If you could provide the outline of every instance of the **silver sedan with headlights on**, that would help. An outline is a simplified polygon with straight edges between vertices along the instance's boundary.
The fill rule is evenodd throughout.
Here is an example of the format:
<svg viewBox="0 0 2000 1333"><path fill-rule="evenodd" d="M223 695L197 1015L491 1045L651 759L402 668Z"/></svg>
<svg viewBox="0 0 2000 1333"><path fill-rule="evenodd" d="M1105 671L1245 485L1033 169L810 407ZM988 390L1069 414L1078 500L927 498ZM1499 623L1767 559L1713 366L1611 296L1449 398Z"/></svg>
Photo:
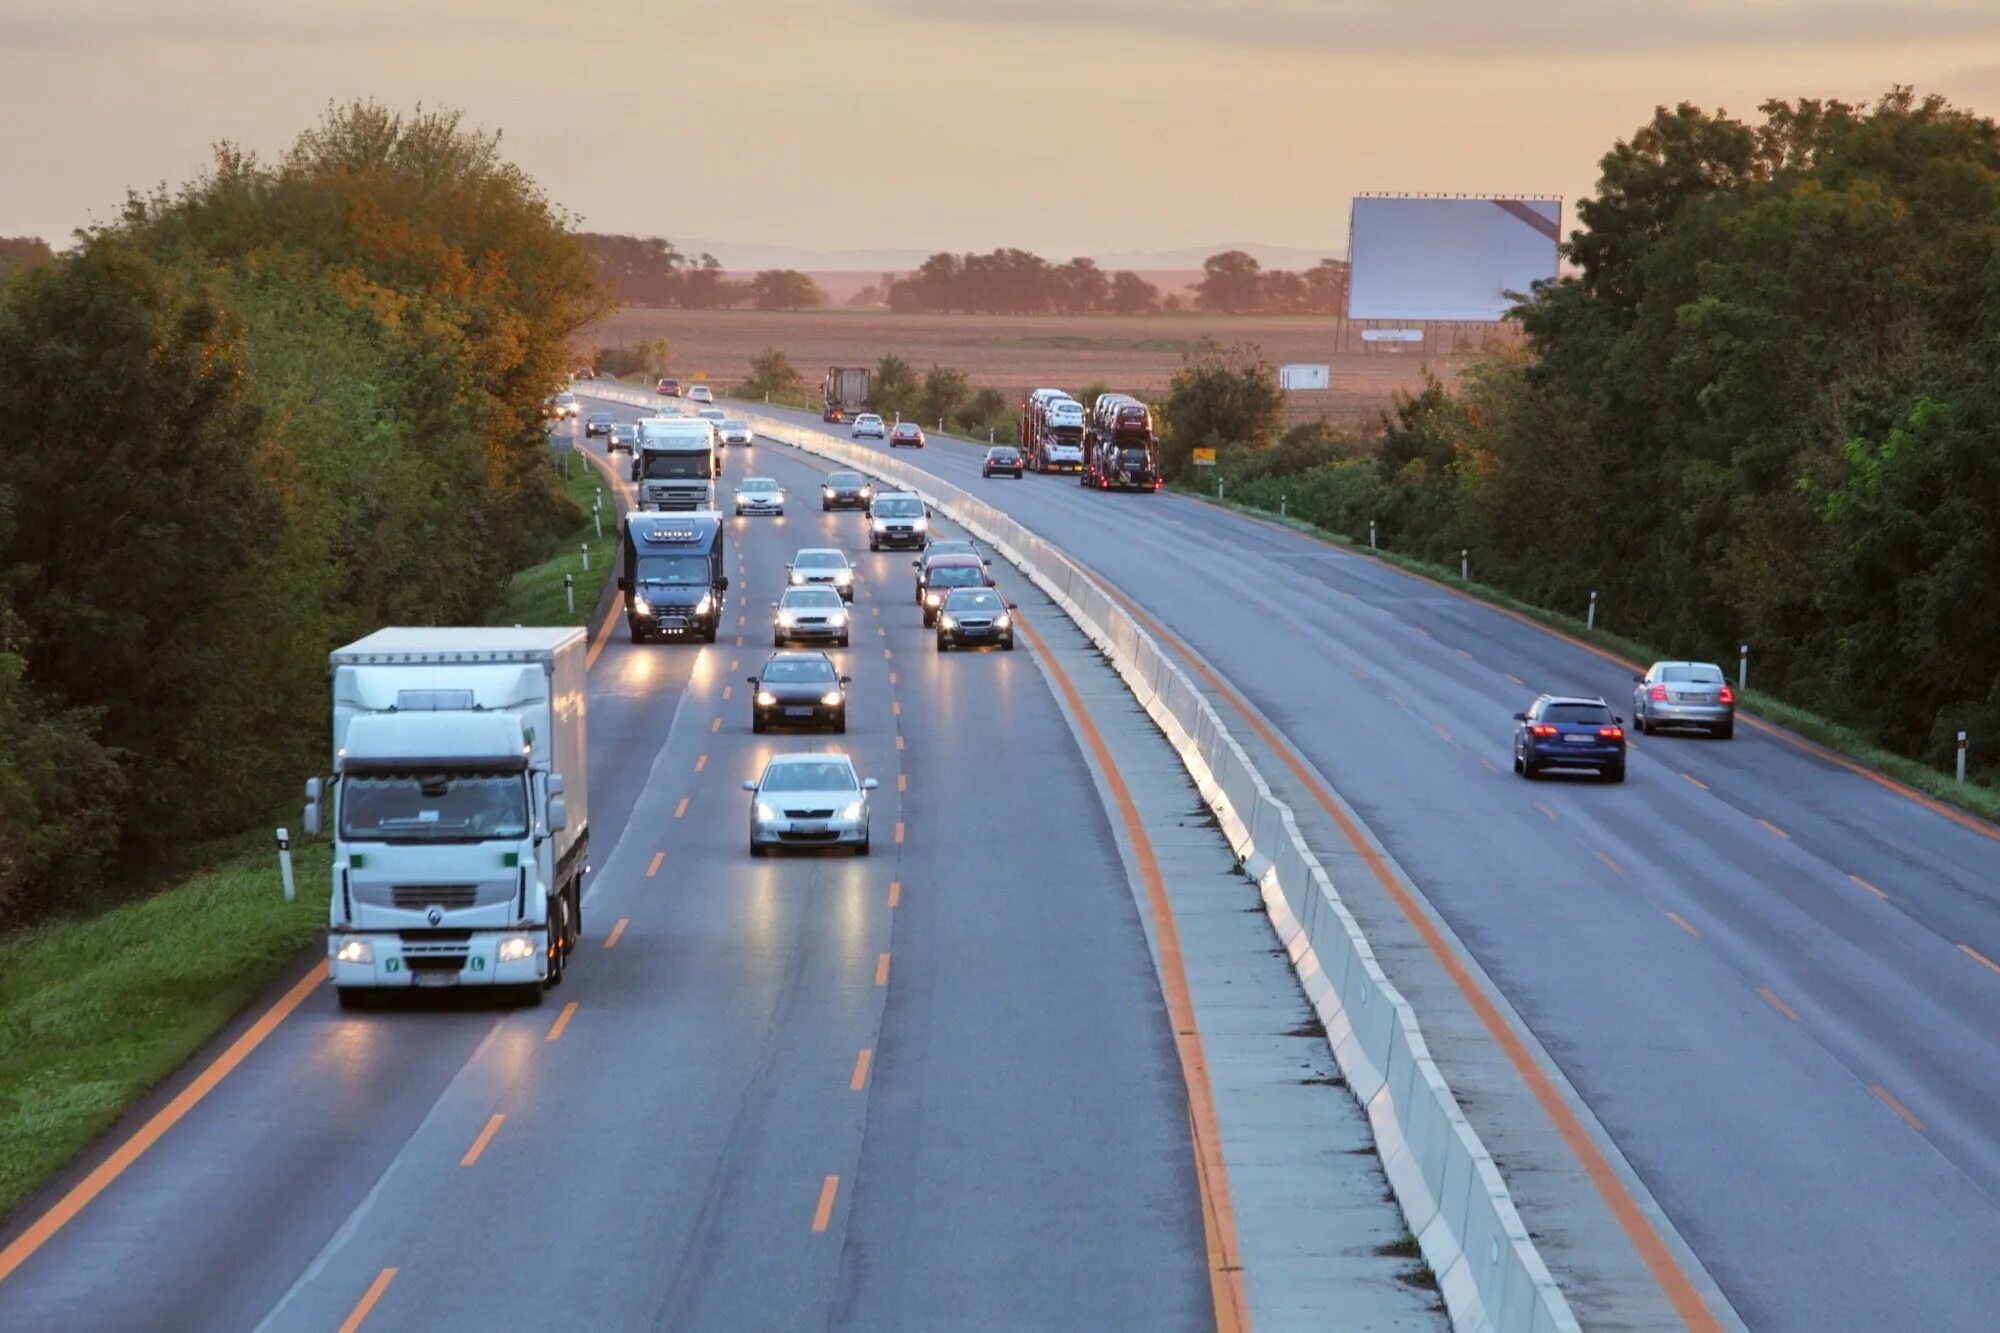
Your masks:
<svg viewBox="0 0 2000 1333"><path fill-rule="evenodd" d="M788 582L791 587L821 586L833 588L845 602L853 598L854 573L843 552L835 548L807 548L799 551L788 565Z"/></svg>
<svg viewBox="0 0 2000 1333"><path fill-rule="evenodd" d="M722 443L727 446L751 446L753 442L753 434L748 422L740 419L724 419L719 425L719 433Z"/></svg>
<svg viewBox="0 0 2000 1333"><path fill-rule="evenodd" d="M990 587L953 589L946 596L936 615L937 651L941 653L952 649L994 644L1006 651L1013 651L1015 645L1014 628L1010 613L1014 607Z"/></svg>
<svg viewBox="0 0 2000 1333"><path fill-rule="evenodd" d="M820 586L789 588L779 602L774 604L773 647L783 647L792 642L831 642L841 647L849 647L851 614L846 604L832 588Z"/></svg>
<svg viewBox="0 0 2000 1333"><path fill-rule="evenodd" d="M1645 735L1664 727L1688 727L1702 729L1723 740L1734 736L1735 694L1717 664L1682 661L1655 662L1644 676L1635 677L1633 704L1635 728Z"/></svg>
<svg viewBox="0 0 2000 1333"><path fill-rule="evenodd" d="M743 788L751 794L749 846L752 856L762 856L773 847L851 847L858 856L869 854L869 792L877 788L876 779L859 780L849 757L843 754L782 754L771 758L758 781L744 781Z"/></svg>
<svg viewBox="0 0 2000 1333"><path fill-rule="evenodd" d="M761 477L746 477L737 487L734 500L735 514L740 517L751 514L783 515L787 495L774 479Z"/></svg>

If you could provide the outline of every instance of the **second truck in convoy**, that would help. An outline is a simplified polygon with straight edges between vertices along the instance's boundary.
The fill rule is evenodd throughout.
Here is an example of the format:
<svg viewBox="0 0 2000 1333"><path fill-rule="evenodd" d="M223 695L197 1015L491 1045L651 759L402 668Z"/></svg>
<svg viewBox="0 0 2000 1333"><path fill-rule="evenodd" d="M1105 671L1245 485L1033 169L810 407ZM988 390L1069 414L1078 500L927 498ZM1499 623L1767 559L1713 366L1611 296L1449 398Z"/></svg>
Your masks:
<svg viewBox="0 0 2000 1333"><path fill-rule="evenodd" d="M671 510L686 511L712 509L715 503L714 484L722 469L715 424L705 419L676 416L656 416L640 419L632 464L632 478L638 483L634 506L640 510Z"/></svg>
<svg viewBox="0 0 2000 1333"><path fill-rule="evenodd" d="M530 1004L560 981L581 929L582 882L589 839L585 730L586 636L582 628L385 628L331 654L333 722L333 879L328 940L329 974L343 1006L352 1006L378 990L460 986L509 987ZM322 794L316 778L308 786L307 829L316 831Z"/></svg>
<svg viewBox="0 0 2000 1333"><path fill-rule="evenodd" d="M841 422L850 420L868 404L871 372L867 367L830 367L823 383L823 422Z"/></svg>
<svg viewBox="0 0 2000 1333"><path fill-rule="evenodd" d="M716 638L729 581L724 572L726 522L716 511L663 514L628 512L622 522L623 567L616 584L625 598L628 623L632 640L693 638L712 643Z"/></svg>
<svg viewBox="0 0 2000 1333"><path fill-rule="evenodd" d="M1142 400L1123 394L1102 394L1093 402L1087 422L1081 485L1097 489L1159 490L1164 482L1159 467L1150 409Z"/></svg>

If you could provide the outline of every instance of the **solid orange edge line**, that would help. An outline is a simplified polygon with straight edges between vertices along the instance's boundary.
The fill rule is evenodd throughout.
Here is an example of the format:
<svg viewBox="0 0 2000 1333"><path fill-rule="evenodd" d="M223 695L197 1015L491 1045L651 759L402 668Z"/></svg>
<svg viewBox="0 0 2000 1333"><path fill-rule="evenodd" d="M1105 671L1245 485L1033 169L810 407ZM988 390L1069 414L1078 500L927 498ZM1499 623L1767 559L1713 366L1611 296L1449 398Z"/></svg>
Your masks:
<svg viewBox="0 0 2000 1333"><path fill-rule="evenodd" d="M397 1274L399 1269L391 1267L382 1269L361 1299L340 1326L338 1333L356 1333Z"/></svg>
<svg viewBox="0 0 2000 1333"><path fill-rule="evenodd" d="M8 1277L116 1179L231 1072L326 979L330 965L322 959L166 1105L121 1144L112 1153L0 1252L0 1282Z"/></svg>
<svg viewBox="0 0 2000 1333"><path fill-rule="evenodd" d="M461 1160L461 1165L468 1167L474 1165L499 1129L505 1118L504 1113L495 1113L489 1120Z"/></svg>
<svg viewBox="0 0 2000 1333"><path fill-rule="evenodd" d="M1216 1112L1178 938L1177 927L1160 868L1133 799L1101 735L1086 710L1072 682L1031 625L1017 612L1014 621L1059 687L1110 788L1144 882L1158 944L1162 982L1188 1097L1196 1176L1203 1205L1203 1220L1216 1325L1220 1333L1237 1333L1250 1327L1236 1228Z"/></svg>
<svg viewBox="0 0 2000 1333"><path fill-rule="evenodd" d="M1870 1084L1871 1090L1878 1098L1916 1130L1923 1132L1925 1125L1880 1084Z"/></svg>
<svg viewBox="0 0 2000 1333"><path fill-rule="evenodd" d="M1978 950L1965 943L1960 943L1956 946L1970 957L1996 973L2000 973L2000 964L1997 964Z"/></svg>
<svg viewBox="0 0 2000 1333"><path fill-rule="evenodd" d="M1761 987L1757 993L1787 1018L1795 1022L1799 1021L1798 1015L1779 997L1768 987Z"/></svg>
<svg viewBox="0 0 2000 1333"><path fill-rule="evenodd" d="M1176 638L1119 592L1110 594L1168 644L1258 733L1307 789L1362 858L1437 959L1530 1090L1588 1176L1678 1314L1693 1329L1720 1331L1721 1327L1650 1221L1550 1080L1434 924L1367 839L1294 754L1233 690Z"/></svg>

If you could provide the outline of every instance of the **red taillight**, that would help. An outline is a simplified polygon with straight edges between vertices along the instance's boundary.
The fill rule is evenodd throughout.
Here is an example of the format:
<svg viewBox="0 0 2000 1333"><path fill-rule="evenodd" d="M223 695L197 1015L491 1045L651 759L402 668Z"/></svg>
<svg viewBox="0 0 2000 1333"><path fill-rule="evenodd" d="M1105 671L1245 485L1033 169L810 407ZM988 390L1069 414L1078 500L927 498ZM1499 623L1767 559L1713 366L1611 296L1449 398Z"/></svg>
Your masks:
<svg viewBox="0 0 2000 1333"><path fill-rule="evenodd" d="M1719 703L1724 704L1733 704L1735 700L1733 689L1725 683L1721 687L1719 697Z"/></svg>
<svg viewBox="0 0 2000 1333"><path fill-rule="evenodd" d="M1668 696L1664 684L1655 683L1648 692L1648 698L1653 701L1665 701Z"/></svg>
<svg viewBox="0 0 2000 1333"><path fill-rule="evenodd" d="M1600 737L1609 740L1624 740L1624 732L1622 726L1614 726L1600 727L1598 733Z"/></svg>
<svg viewBox="0 0 2000 1333"><path fill-rule="evenodd" d="M1558 728L1552 725L1538 724L1530 728L1531 734L1537 737L1552 737L1558 734Z"/></svg>

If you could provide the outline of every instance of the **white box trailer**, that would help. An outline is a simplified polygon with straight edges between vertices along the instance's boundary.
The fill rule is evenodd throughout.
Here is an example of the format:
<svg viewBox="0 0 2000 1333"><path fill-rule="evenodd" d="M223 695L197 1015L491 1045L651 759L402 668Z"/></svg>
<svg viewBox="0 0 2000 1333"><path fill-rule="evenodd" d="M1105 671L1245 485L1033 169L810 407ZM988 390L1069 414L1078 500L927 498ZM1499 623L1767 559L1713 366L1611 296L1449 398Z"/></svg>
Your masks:
<svg viewBox="0 0 2000 1333"><path fill-rule="evenodd" d="M331 977L343 1004L351 1005L374 989L466 985L511 987L532 1003L560 980L581 928L581 900L589 833L586 740L586 634L581 628L386 628L331 653L333 720L333 886L328 944Z"/></svg>

